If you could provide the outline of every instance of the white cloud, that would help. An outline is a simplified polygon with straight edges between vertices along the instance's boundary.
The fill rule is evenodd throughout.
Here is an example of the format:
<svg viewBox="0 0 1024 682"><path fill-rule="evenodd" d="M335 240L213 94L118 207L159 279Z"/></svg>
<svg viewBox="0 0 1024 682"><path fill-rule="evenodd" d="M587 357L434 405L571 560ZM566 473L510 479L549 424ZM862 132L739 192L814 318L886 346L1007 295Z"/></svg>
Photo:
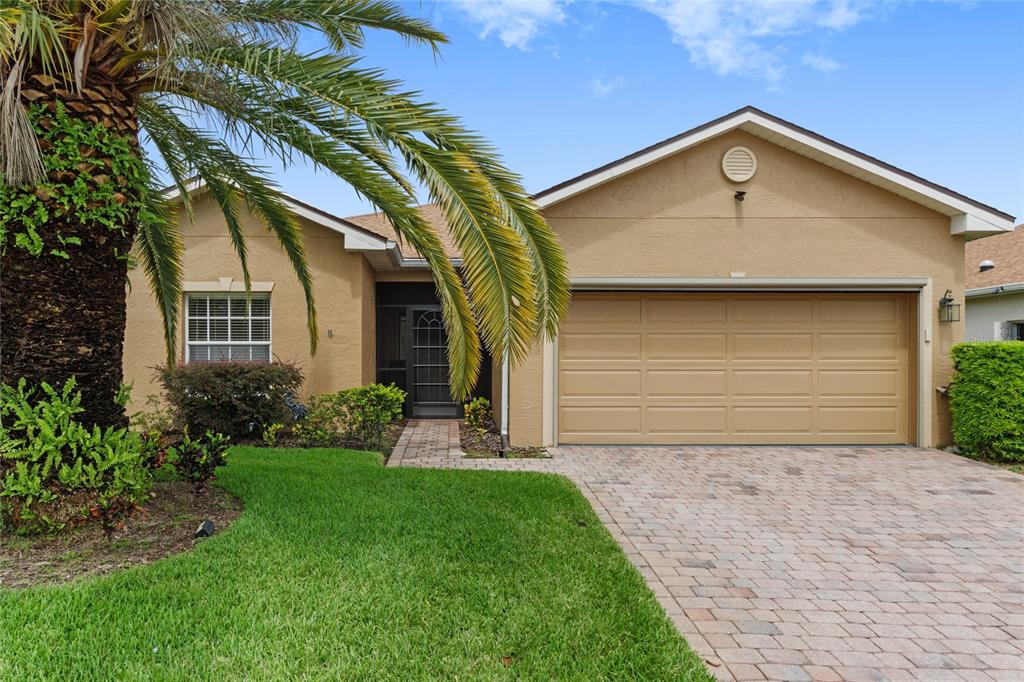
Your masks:
<svg viewBox="0 0 1024 682"><path fill-rule="evenodd" d="M568 3L563 0L454 0L455 4L467 14L471 21L479 27L481 38L485 38L492 34L496 34L505 46L526 50L531 40L536 37L543 25L551 23L560 23L565 17L563 6Z"/></svg>
<svg viewBox="0 0 1024 682"><path fill-rule="evenodd" d="M592 94L598 97L604 97L616 90L620 89L626 85L626 80L622 75L608 79L595 78L588 84L588 88Z"/></svg>
<svg viewBox="0 0 1024 682"><path fill-rule="evenodd" d="M701 67L710 68L722 75L737 74L759 77L771 83L779 81L785 73L785 37L816 30L840 30L851 27L865 18L867 3L844 0L742 0L727 3L708 0L639 0L638 6L663 19L673 34L674 39L688 49L692 62Z"/></svg>
<svg viewBox="0 0 1024 682"><path fill-rule="evenodd" d="M820 54L812 53L805 53L800 60L802 64L820 72L827 73L833 72L841 68L841 64L834 60Z"/></svg>
<svg viewBox="0 0 1024 682"><path fill-rule="evenodd" d="M759 78L771 84L779 82L785 74L787 57L786 42L789 37L814 31L842 31L868 19L882 6L879 0L606 0L606 2L629 5L654 15L664 21L676 41L685 47L693 64L725 75L737 74ZM563 22L572 0L452 0L479 28L483 37L496 33L506 46L525 49L546 25ZM820 55L805 55L803 64L825 72L833 71L841 65Z"/></svg>

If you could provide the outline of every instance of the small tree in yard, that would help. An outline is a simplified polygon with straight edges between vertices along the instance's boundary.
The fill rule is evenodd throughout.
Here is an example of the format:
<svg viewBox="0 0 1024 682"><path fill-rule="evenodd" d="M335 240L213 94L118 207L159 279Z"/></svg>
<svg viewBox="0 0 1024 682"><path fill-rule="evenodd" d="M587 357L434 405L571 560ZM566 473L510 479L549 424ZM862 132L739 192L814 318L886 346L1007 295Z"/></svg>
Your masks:
<svg viewBox="0 0 1024 682"><path fill-rule="evenodd" d="M0 382L59 385L76 376L87 423L124 425L124 408L114 400L122 379L122 351L126 317L126 278L132 251L145 270L163 319L169 364L173 364L181 295L181 247L175 219L161 198L156 177L166 175L177 187L190 215L189 181L200 178L220 209L249 286L241 207L243 201L279 240L303 288L312 350L318 339L313 283L300 232L280 193L252 157L262 153L285 164L303 158L339 178L372 203L429 263L444 310L453 396L466 397L479 373L482 339L494 357L524 358L538 334L554 334L569 302L567 264L559 244L513 173L504 168L494 148L451 116L359 62L366 29L389 31L435 50L447 39L424 21L406 15L397 4L371 0L1 0L0 13ZM443 210L450 231L463 256L462 272L456 273L437 234L419 215L414 181L422 185Z"/></svg>

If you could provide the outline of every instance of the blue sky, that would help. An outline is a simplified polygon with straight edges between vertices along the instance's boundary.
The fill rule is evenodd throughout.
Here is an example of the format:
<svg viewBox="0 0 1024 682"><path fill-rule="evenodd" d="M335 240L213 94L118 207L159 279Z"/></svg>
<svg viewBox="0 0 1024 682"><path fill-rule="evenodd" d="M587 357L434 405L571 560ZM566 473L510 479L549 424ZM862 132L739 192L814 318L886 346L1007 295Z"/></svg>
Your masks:
<svg viewBox="0 0 1024 682"><path fill-rule="evenodd" d="M785 2L754 0L725 4L679 0L568 1L564 0L425 0L404 4L410 13L429 18L452 39L437 61L430 52L385 35L371 35L365 54L366 65L379 66L458 116L497 145L511 168L523 176L528 190L536 191L748 104L753 105L1022 218L1024 214L1024 2ZM286 192L341 216L366 211L367 207L339 181L306 168L293 167L276 176Z"/></svg>

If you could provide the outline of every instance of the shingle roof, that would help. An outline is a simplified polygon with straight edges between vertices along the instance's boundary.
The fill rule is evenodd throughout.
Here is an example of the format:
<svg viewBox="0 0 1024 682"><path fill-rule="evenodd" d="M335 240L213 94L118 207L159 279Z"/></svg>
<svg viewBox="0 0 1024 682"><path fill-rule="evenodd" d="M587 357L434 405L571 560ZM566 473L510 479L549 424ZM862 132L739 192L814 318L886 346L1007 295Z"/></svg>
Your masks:
<svg viewBox="0 0 1024 682"><path fill-rule="evenodd" d="M419 258L420 256L408 242L400 239L391 223L382 213L378 212L347 217L344 220L361 228L399 243L402 254L407 258ZM450 258L460 258L460 252L455 244L447 225L443 212L436 204L424 204L417 208L426 222L433 227Z"/></svg>
<svg viewBox="0 0 1024 682"><path fill-rule="evenodd" d="M1014 231L982 238L967 242L965 252L966 288L971 289L989 287L1024 282L1024 225L1018 225ZM983 260L992 260L996 267L983 272L978 268Z"/></svg>

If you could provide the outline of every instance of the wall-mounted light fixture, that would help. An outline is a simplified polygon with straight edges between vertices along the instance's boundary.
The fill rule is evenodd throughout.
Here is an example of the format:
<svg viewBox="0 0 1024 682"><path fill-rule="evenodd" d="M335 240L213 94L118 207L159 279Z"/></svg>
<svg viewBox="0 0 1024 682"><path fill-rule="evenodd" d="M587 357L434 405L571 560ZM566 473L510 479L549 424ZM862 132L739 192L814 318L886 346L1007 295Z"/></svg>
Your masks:
<svg viewBox="0 0 1024 682"><path fill-rule="evenodd" d="M951 290L947 289L944 295L939 302L939 318L940 322L956 322L960 321L960 304L954 303Z"/></svg>
<svg viewBox="0 0 1024 682"><path fill-rule="evenodd" d="M747 191L736 191L734 197L737 202L743 202L745 198L746 192Z"/></svg>

